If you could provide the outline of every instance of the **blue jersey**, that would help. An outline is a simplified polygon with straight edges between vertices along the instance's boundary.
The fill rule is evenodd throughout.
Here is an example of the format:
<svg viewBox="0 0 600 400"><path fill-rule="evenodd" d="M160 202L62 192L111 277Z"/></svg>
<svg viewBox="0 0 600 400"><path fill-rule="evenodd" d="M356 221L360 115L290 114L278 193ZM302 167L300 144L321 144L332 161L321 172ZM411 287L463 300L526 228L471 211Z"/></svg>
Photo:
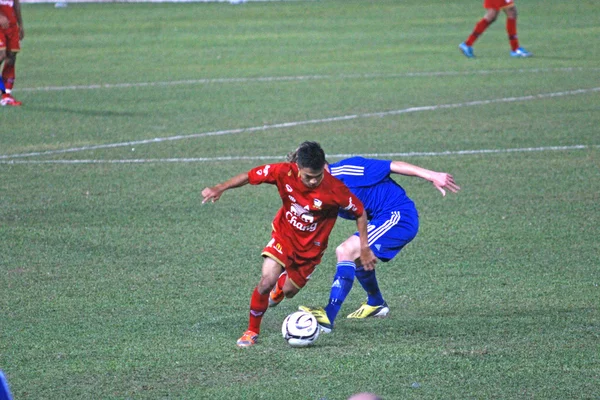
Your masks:
<svg viewBox="0 0 600 400"><path fill-rule="evenodd" d="M369 159L361 157L352 157L330 164L330 171L333 176L340 180L360 199L363 204L369 220L394 211L416 211L414 203L406 194L405 190L390 177L392 161L387 160ZM343 211L339 213L340 218L355 219Z"/></svg>

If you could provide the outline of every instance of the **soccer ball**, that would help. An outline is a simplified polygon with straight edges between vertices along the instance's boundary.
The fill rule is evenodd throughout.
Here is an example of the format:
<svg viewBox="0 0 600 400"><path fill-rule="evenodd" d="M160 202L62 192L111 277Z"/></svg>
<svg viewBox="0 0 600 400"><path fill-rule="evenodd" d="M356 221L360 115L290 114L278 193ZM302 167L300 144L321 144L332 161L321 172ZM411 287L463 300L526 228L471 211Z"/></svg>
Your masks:
<svg viewBox="0 0 600 400"><path fill-rule="evenodd" d="M297 311L287 316L282 325L282 335L291 347L306 347L311 345L316 341L319 336L320 330L317 320L312 314L302 311Z"/></svg>

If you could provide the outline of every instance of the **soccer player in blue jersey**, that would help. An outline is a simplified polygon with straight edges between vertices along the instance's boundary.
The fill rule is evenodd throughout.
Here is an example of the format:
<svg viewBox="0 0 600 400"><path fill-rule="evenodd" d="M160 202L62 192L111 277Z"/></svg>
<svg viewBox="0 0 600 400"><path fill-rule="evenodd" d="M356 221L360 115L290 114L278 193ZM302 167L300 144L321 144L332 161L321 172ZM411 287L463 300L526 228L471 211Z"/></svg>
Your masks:
<svg viewBox="0 0 600 400"><path fill-rule="evenodd" d="M377 258L384 262L390 261L417 235L419 224L418 214L414 203L406 194L404 189L392 179L391 174L420 177L429 181L445 196L447 190L455 193L460 190L451 174L428 170L405 162L364 158L360 157L352 157L329 165L330 174L342 181L363 203L369 221L368 230L368 244ZM330 332L333 327L335 319L356 278L367 293L367 301L357 310L349 315L348 318L386 317L389 312L389 308L383 297L378 284L374 267L361 267L359 258L361 247L359 237L355 233L336 248L337 267L332 286L328 305L324 308L312 308L301 306L301 310L311 312L316 318L324 332ZM271 293L271 306L276 305L278 299L277 286ZM343 210L338 215L344 218L351 219Z"/></svg>

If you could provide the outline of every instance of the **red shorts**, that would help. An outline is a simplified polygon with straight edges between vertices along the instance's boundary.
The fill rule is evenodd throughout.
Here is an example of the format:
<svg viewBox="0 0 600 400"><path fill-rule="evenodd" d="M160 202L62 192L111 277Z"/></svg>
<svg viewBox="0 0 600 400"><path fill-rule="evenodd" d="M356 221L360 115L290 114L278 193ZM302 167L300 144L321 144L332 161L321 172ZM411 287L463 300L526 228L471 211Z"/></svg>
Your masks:
<svg viewBox="0 0 600 400"><path fill-rule="evenodd" d="M9 52L19 52L20 48L19 30L18 26L12 26L6 29L0 29L0 50L6 49Z"/></svg>
<svg viewBox="0 0 600 400"><path fill-rule="evenodd" d="M511 7L515 6L513 0L484 0L483 5L484 9L492 9L499 10L505 8Z"/></svg>
<svg viewBox="0 0 600 400"><path fill-rule="evenodd" d="M325 249L317 247L309 253L298 253L292 244L282 236L278 235L276 231L272 231L272 238L263 250L262 255L271 258L286 269L288 277L295 286L300 289L305 286L316 267L320 262Z"/></svg>

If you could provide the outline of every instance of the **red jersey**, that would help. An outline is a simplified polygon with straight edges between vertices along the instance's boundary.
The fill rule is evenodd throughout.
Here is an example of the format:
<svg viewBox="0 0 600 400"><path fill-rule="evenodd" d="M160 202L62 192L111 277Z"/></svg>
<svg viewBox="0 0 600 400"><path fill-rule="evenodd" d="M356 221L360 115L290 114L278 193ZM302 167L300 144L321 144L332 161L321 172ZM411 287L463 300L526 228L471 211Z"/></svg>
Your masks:
<svg viewBox="0 0 600 400"><path fill-rule="evenodd" d="M5 15L9 22L10 26L16 26L18 25L16 13L14 9L14 0L0 0L0 14L1 14Z"/></svg>
<svg viewBox="0 0 600 400"><path fill-rule="evenodd" d="M324 251L327 246L329 235L334 226L339 209L341 208L359 218L364 211L362 203L343 183L326 171L320 185L312 189L305 186L300 179L298 165L294 163L277 163L256 167L248 172L249 183L253 185L267 183L276 185L283 203L273 221L274 230L288 239L300 253L309 251L316 246Z"/></svg>

